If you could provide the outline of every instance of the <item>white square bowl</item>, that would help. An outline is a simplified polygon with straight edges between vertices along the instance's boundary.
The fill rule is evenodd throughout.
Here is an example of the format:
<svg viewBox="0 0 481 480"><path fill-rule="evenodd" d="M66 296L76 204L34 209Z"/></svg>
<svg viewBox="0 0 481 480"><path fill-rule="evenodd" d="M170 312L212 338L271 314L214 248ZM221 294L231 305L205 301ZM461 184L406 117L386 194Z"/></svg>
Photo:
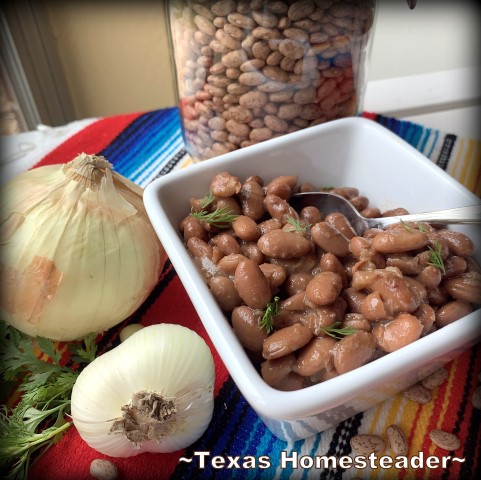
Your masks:
<svg viewBox="0 0 481 480"><path fill-rule="evenodd" d="M243 180L250 175L259 175L266 181L280 175L297 175L299 183L308 182L320 186L327 185L356 187L369 198L370 204L383 210L402 206L412 213L478 204L480 200L445 172L392 132L370 120L348 117L287 135L230 153L164 176L149 184L144 193L144 203L152 223L195 308L224 363L243 395L271 431L282 440L295 440L311 436L379 403L423 378L480 340L481 309L403 348L359 368L322 383L298 391L282 392L268 386L255 369L185 248L178 226L179 221L189 213L189 198L205 196L214 174L227 171ZM476 227L457 228L468 234L479 247L481 240Z"/></svg>

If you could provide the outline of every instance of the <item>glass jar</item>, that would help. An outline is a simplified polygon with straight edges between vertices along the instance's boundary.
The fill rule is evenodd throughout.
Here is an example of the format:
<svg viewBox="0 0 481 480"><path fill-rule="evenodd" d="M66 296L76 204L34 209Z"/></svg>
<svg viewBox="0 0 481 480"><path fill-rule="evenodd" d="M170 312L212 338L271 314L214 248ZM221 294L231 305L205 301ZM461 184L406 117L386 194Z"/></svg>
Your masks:
<svg viewBox="0 0 481 480"><path fill-rule="evenodd" d="M167 3L170 33L176 73L178 99L186 148L194 160L203 160L288 133L339 118L356 115L360 112L366 80L366 71L372 34L375 5L374 0L171 0Z"/></svg>

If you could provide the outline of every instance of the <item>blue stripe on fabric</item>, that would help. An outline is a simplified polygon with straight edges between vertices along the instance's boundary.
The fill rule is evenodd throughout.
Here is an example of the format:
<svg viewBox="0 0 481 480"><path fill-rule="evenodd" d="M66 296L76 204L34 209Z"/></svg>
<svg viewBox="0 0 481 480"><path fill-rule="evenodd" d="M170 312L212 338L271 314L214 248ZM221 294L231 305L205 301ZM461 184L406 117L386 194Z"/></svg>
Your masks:
<svg viewBox="0 0 481 480"><path fill-rule="evenodd" d="M123 134L113 141L102 153L107 158L114 164L115 170L133 181L139 181L138 170L144 168L149 168L151 162L154 157L159 167L165 162L168 162L173 154L170 147L173 142L181 142L182 136L178 108L171 108L147 113L138 118L124 130Z"/></svg>
<svg viewBox="0 0 481 480"><path fill-rule="evenodd" d="M110 145L105 148L101 153L101 154L105 156L115 165L120 165L123 161L124 153L132 142L135 142L137 137L148 129L151 124L156 122L156 117L164 114L162 110L158 112L148 112L140 116L136 119L113 140Z"/></svg>
<svg viewBox="0 0 481 480"><path fill-rule="evenodd" d="M124 175L134 181L138 180L137 176L140 169L148 167L149 158L159 157L160 162L167 162L168 158L165 157L165 153L172 140L181 135L178 124L173 122L173 115L165 115L160 118L155 130L151 129L148 136L138 136L136 141L131 143L131 147L129 151L125 153L122 162L117 166L117 170Z"/></svg>
<svg viewBox="0 0 481 480"><path fill-rule="evenodd" d="M244 447L239 454L243 457L247 455L253 455L258 457L265 453L259 452L257 448L255 452L250 451L251 447L256 444L253 442L260 428L264 425L257 415L254 410L250 409L247 415L252 414L256 417L250 430L250 433L244 445ZM237 470L233 472L232 478L245 478L245 471Z"/></svg>
<svg viewBox="0 0 481 480"><path fill-rule="evenodd" d="M322 433L321 433L317 435L313 444L313 446L310 452L309 451L309 456L312 458L314 458L319 447L320 442L322 437ZM307 478L309 471L308 469L305 469L303 473L303 479Z"/></svg>
<svg viewBox="0 0 481 480"><path fill-rule="evenodd" d="M438 141L439 137L439 130L434 130L434 139L432 143L430 151L425 155L430 158L431 158L432 155Z"/></svg>

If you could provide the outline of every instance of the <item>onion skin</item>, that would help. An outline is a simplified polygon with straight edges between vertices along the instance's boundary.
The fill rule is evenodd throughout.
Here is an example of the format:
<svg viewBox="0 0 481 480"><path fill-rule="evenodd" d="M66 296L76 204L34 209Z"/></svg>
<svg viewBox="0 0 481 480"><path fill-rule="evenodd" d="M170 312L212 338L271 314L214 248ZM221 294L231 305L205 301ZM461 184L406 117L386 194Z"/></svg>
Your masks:
<svg viewBox="0 0 481 480"><path fill-rule="evenodd" d="M0 298L0 316L8 323L28 335L45 337L59 341L69 341L82 338L92 332L102 332L119 323L132 314L144 301L156 285L166 259L166 255L151 225L143 206L142 189L112 170L112 165L103 157L81 154L67 164L40 167L20 174L3 187L0 199L0 279L2 286Z"/></svg>

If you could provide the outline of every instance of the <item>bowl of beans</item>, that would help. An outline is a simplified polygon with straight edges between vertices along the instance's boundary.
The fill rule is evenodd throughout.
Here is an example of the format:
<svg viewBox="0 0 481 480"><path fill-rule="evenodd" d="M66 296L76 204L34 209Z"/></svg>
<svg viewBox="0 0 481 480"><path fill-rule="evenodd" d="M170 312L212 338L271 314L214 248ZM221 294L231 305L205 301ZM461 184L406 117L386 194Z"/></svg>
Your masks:
<svg viewBox="0 0 481 480"><path fill-rule="evenodd" d="M341 212L324 213L312 204L296 210L289 202L294 193L326 190L346 198L365 217L395 216L480 204L479 199L408 144L378 124L362 118L346 118L323 124L226 154L155 180L145 189L144 200L149 217L217 351L243 395L271 431L282 440L298 440L324 430L415 384L480 340L481 270L479 266L480 235L475 226L450 226L417 222L395 222L385 229L371 228L357 234Z"/></svg>

